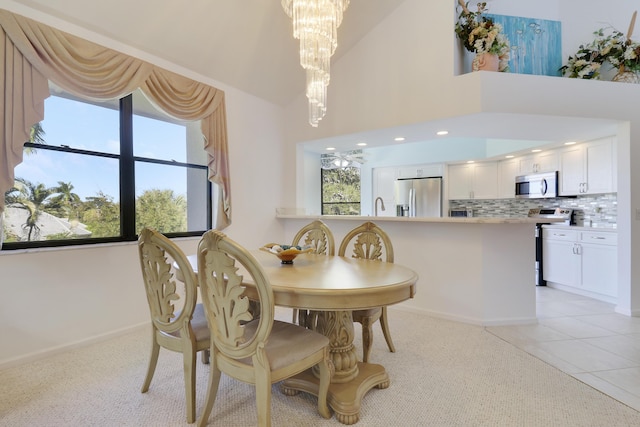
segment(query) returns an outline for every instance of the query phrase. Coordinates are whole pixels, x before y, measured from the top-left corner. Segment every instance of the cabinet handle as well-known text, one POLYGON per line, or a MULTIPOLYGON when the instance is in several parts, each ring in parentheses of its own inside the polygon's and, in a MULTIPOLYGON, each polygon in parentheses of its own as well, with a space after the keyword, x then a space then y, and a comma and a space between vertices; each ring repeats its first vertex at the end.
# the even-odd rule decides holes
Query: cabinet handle
POLYGON ((587 193, 587 190, 588 186, 586 182, 584 182, 579 184, 579 192, 582 193, 587 193))
POLYGON ((562 237, 566 236, 566 234, 560 233, 554 233, 553 235, 555 236, 562 237))
POLYGON ((591 236, 591 239, 603 240, 607 239, 605 237, 595 236, 591 236))

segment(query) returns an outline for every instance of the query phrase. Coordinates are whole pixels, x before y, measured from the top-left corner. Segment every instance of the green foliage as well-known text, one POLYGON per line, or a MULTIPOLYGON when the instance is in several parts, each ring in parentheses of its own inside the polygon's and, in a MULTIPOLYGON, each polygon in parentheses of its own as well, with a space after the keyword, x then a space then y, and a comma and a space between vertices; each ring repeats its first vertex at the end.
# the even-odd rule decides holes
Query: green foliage
POLYGON ((336 169, 322 170, 322 213, 330 215, 360 215, 360 197, 361 193, 360 178, 360 168, 349 167, 336 169))
MULTIPOLYGON (((38 219, 44 212, 59 217, 71 218, 85 225, 92 238, 115 237, 120 236, 120 204, 113 201, 113 197, 100 192, 96 196, 88 197, 83 202, 73 191, 73 184, 60 182, 58 186, 47 188, 42 183, 35 184, 18 177, 15 187, 5 194, 5 204, 28 210, 29 214, 26 222, 23 227, 28 241, 40 240, 41 231, 38 226, 38 219)), ((136 200, 136 226, 138 230, 146 226, 152 227, 163 233, 187 231, 187 204, 185 198, 174 194, 172 190, 161 190, 155 189, 146 191, 136 200)), ((59 233, 45 236, 46 240, 66 240, 80 237, 69 233, 59 233)), ((10 233, 5 229, 5 243, 19 241, 20 237, 10 233)))
POLYGON ((105 194, 103 192, 99 192, 95 197, 87 197, 85 202, 82 202, 80 209, 80 222, 86 225, 86 228, 92 232, 92 237, 96 238, 103 237, 114 237, 120 235, 120 208, 119 204, 113 202, 113 197, 105 194))
POLYGON ((570 78, 591 79, 597 80, 600 79, 600 70, 604 62, 609 62, 613 67, 618 68, 620 72, 627 71, 636 72, 640 72, 640 43, 630 40, 621 32, 614 29, 600 29, 594 32, 594 40, 589 43, 580 45, 577 51, 574 55, 569 57, 566 64, 559 69, 563 75, 570 78))
MULTIPOLYGON (((40 122, 33 125, 30 130, 30 135, 29 142, 39 144, 47 144, 44 138, 45 132, 40 122)), ((25 147, 24 152, 27 155, 35 154, 37 151, 35 148, 25 147)))
POLYGON ((48 208, 50 203, 49 198, 56 193, 56 188, 47 188, 41 183, 35 184, 25 179, 17 178, 14 186, 5 195, 5 200, 7 205, 11 205, 28 211, 27 218, 23 228, 27 234, 27 241, 39 240, 40 230, 38 225, 38 221, 43 212, 48 208))
POLYGON ((171 232, 182 232, 187 231, 187 204, 185 198, 181 196, 176 196, 172 190, 166 190, 152 189, 144 192, 136 201, 136 230, 140 230, 145 227, 151 227, 162 233, 171 232))
POLYGON ((46 240, 63 240, 76 238, 78 237, 68 232, 66 233, 62 233, 50 234, 46 236, 46 240))
POLYGON ((81 201, 80 197, 72 191, 74 187, 71 183, 67 183, 59 181, 57 187, 54 187, 57 195, 52 198, 47 211, 55 216, 63 218, 74 219, 78 218, 81 201))

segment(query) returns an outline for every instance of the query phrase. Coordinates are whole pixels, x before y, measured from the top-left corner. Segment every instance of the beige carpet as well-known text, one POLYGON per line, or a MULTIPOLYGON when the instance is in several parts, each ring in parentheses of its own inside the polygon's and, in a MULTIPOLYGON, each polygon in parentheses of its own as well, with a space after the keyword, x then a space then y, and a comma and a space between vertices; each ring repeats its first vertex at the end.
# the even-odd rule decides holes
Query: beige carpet
MULTIPOLYGON (((391 326, 397 353, 389 353, 377 324, 372 361, 385 365, 390 375, 391 387, 384 390, 373 389, 364 398, 359 426, 640 426, 640 413, 584 384, 477 327, 390 309, 391 326)), ((181 356, 161 350, 158 367, 149 392, 141 395, 140 390, 148 362, 149 339, 147 331, 141 331, 65 354, 0 372, 0 426, 186 426, 181 356)), ((252 387, 223 376, 219 396, 209 422, 217 426, 251 426, 256 424, 254 393, 252 387)), ((273 389, 272 409, 274 426, 341 426, 333 417, 327 421, 317 414, 315 397, 303 394, 292 397, 283 396, 276 384, 273 389)), ((197 413, 201 413, 206 387, 208 367, 198 363, 197 413)), ((278 309, 278 318, 290 319, 290 311, 278 309)))

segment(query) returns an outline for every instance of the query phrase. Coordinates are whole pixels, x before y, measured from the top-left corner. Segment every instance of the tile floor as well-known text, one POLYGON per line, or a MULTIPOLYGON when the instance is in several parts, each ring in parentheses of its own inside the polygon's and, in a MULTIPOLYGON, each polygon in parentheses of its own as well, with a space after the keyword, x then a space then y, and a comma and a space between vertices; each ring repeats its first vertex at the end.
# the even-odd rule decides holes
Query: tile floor
POLYGON ((640 318, 626 316, 615 312, 613 304, 547 287, 536 287, 538 324, 530 325, 504 326, 486 327, 488 331, 585 383, 629 406, 640 411, 640 318))

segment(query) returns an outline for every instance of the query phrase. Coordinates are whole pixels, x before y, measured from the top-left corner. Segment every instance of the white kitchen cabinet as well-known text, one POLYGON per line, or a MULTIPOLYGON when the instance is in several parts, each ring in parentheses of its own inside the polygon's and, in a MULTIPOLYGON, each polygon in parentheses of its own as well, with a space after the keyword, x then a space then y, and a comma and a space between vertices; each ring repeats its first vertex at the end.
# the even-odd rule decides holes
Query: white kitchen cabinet
POLYGON ((612 136, 582 144, 570 146, 560 150, 559 181, 559 194, 565 196, 608 193, 617 191, 615 177, 616 171, 615 140, 612 136))
POLYGON ((448 198, 452 200, 463 199, 494 199, 498 197, 498 173, 497 162, 480 162, 478 163, 473 163, 449 165, 448 170, 448 198))
POLYGON ((608 301, 617 298, 617 233, 605 231, 595 231, 579 229, 573 230, 559 228, 545 227, 543 231, 543 279, 552 284, 563 286, 565 290, 572 291, 608 301))
POLYGON ((372 187, 373 195, 372 200, 374 205, 371 208, 371 214, 375 214, 375 201, 377 197, 381 197, 385 206, 385 211, 382 211, 380 203, 378 201, 378 216, 396 216, 395 195, 395 184, 397 172, 397 168, 392 167, 373 168, 372 187))
POLYGON ((548 150, 521 157, 518 159, 519 163, 519 175, 524 175, 534 173, 552 172, 558 170, 559 164, 559 159, 557 150, 548 150))
POLYGON ((586 291, 591 291, 610 296, 617 297, 617 234, 606 232, 581 232, 580 247, 582 262, 582 286, 586 291))
POLYGON ((543 228, 543 278, 544 280, 574 287, 580 286, 581 266, 580 259, 576 253, 576 243, 578 239, 578 232, 570 230, 556 230, 543 228))
POLYGON ((503 160, 498 162, 498 198, 515 198, 515 179, 518 174, 519 176, 519 160, 514 158, 514 159, 503 160))
POLYGON ((406 166, 397 169, 396 177, 400 179, 407 178, 439 177, 443 176, 444 166, 441 164, 426 164, 422 165, 406 166))

